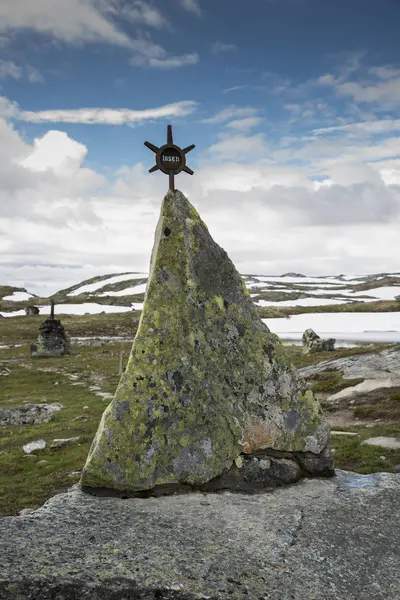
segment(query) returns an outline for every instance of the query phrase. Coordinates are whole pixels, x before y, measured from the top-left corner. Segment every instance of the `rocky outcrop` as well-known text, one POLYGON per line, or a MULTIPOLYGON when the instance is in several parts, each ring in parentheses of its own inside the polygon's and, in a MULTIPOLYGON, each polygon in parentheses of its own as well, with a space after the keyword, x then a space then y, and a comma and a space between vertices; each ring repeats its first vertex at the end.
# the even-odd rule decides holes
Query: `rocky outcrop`
POLYGON ((101 487, 129 493, 153 490, 172 491, 180 487, 207 489, 250 489, 252 480, 255 488, 297 481, 300 476, 314 474, 333 475, 333 466, 329 446, 329 429, 318 403, 286 356, 281 342, 262 321, 240 276, 224 250, 215 243, 195 209, 179 191, 165 196, 156 232, 145 302, 129 361, 112 402, 104 413, 82 474, 82 484, 88 489, 101 487))
POLYGON ((43 322, 39 329, 39 335, 36 344, 31 344, 31 355, 35 357, 51 357, 58 356, 70 353, 70 341, 60 320, 50 317, 43 322))
POLYGON ((315 353, 325 351, 334 351, 335 342, 336 340, 332 338, 325 340, 321 339, 319 335, 314 332, 313 329, 309 328, 303 334, 302 338, 303 348, 303 352, 306 354, 315 353))
POLYGON ((38 511, 24 511, 21 516, 0 519, 0 600, 121 600, 130 598, 140 600, 261 600, 397 600, 400 596, 400 530, 398 526, 400 515, 400 476, 396 474, 361 475, 337 471, 337 477, 329 480, 305 479, 296 485, 261 494, 242 494, 227 492, 216 494, 193 493, 159 498, 97 498, 84 493, 76 486, 68 493, 54 496, 38 511))
POLYGON ((48 404, 33 404, 29 403, 22 406, 16 407, 10 407, 0 408, 0 425, 17 425, 32 424, 47 423, 52 419, 54 414, 62 409, 64 406, 58 403, 48 404))
POLYGON ((303 377, 308 377, 326 371, 339 370, 343 372, 343 376, 348 379, 360 378, 369 379, 386 379, 390 377, 393 379, 398 379, 400 384, 400 345, 378 352, 373 352, 362 354, 357 354, 352 356, 336 359, 324 361, 317 364, 302 368, 299 371, 303 377))

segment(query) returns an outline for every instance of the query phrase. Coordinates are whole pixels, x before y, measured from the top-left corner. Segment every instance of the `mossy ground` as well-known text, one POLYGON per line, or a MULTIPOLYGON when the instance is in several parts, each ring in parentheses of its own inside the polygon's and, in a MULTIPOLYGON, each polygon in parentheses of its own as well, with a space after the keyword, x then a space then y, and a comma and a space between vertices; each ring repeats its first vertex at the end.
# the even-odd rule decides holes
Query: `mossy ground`
MULTIPOLYGON (((358 436, 336 435, 331 435, 331 446, 334 451, 334 456, 335 466, 342 469, 355 471, 364 474, 378 472, 398 472, 395 466, 400 464, 400 450, 390 450, 386 448, 362 445, 363 441, 369 438, 382 436, 387 437, 399 437, 400 423, 387 424, 383 423, 375 424, 371 426, 352 426, 344 428, 346 431, 358 433, 358 436)), ((335 428, 336 431, 342 428, 335 428)))
MULTIPOLYGON (((43 316, 0 319, 0 344, 25 344, 19 348, 0 348, 0 369, 6 365, 11 371, 11 376, 0 376, 0 408, 20 405, 24 402, 59 402, 65 406, 48 424, 0 427, 0 515, 17 514, 22 508, 37 508, 51 496, 78 481, 92 441, 107 402, 89 390, 90 385, 97 384, 103 392, 114 393, 119 379, 119 371, 121 343, 109 342, 100 347, 72 346, 73 355, 50 359, 31 359, 28 344, 35 339, 43 316), (65 438, 81 436, 80 445, 51 451, 49 445, 54 438, 65 438), (35 452, 35 456, 25 457, 22 447, 25 443, 43 438, 47 443, 47 449, 35 452), (83 385, 74 385, 67 375, 75 375, 83 385), (73 420, 80 415, 88 419, 73 420), (39 464, 43 459, 49 462, 39 464)), ((335 450, 335 466, 364 473, 379 471, 393 471, 396 464, 400 464, 400 452, 361 445, 362 440, 374 435, 399 436, 399 422, 385 423, 384 418, 371 412, 369 426, 351 426, 345 430, 359 432, 358 437, 332 436, 332 446, 335 450), (376 418, 382 419, 378 424, 376 418)), ((109 315, 74 316, 63 321, 69 334, 74 336, 123 335, 132 338, 136 331, 136 313, 109 315)), ((306 356, 301 354, 301 348, 294 346, 286 347, 286 351, 297 367, 323 360, 383 349, 383 345, 368 346, 306 356)), ((398 391, 387 389, 387 400, 381 399, 373 410, 381 410, 383 403, 390 402, 392 407, 399 405, 398 391)), ((125 363, 130 352, 131 343, 127 341, 123 345, 125 363)), ((337 371, 331 385, 337 385, 337 371)))
MULTIPOLYGON (((93 348, 72 346, 73 355, 56 358, 32 359, 25 344, 23 348, 0 349, 0 369, 6 365, 11 371, 10 375, 0 377, 0 408, 18 406, 25 402, 36 403, 48 403, 59 402, 65 407, 47 424, 4 426, 0 428, 0 515, 15 514, 23 508, 38 507, 52 495, 78 481, 101 416, 108 402, 88 389, 95 384, 104 392, 113 393, 119 380, 121 342, 93 348), (51 451, 50 444, 54 438, 80 437, 80 444, 51 451), (25 456, 22 448, 25 443, 43 438, 47 443, 46 449, 37 451, 33 455, 25 456), (68 374, 77 377, 75 381, 69 379, 68 374), (72 385, 78 381, 82 385, 72 385)), ((123 358, 126 363, 132 344, 126 341, 123 345, 123 358)))

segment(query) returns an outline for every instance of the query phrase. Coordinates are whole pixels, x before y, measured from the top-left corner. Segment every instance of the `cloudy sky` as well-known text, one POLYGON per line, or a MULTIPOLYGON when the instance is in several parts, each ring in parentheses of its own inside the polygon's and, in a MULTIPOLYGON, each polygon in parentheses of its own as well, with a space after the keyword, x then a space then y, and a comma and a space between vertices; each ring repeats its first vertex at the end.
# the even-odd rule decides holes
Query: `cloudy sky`
POLYGON ((146 139, 160 146, 165 140, 167 123, 172 123, 178 145, 197 144, 188 161, 196 175, 180 174, 176 184, 197 207, 216 241, 228 251, 241 273, 280 274, 289 271, 317 274, 400 272, 400 4, 398 0, 79 0, 0 0, 0 283, 27 287, 32 292, 47 294, 95 275, 147 269, 162 197, 168 188, 168 178, 160 173, 148 174, 155 156, 142 145, 146 139))

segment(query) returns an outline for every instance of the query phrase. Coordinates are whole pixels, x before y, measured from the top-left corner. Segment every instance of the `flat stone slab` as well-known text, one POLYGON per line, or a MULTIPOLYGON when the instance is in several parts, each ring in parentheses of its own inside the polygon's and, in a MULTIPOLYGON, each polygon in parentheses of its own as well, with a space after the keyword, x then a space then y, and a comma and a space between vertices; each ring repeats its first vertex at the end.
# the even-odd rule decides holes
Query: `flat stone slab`
POLYGON ((77 485, 67 493, 54 496, 38 511, 26 511, 20 516, 0 519, 0 600, 168 600, 223 599, 244 600, 398 600, 400 596, 400 528, 400 474, 359 475, 338 470, 334 479, 306 479, 295 485, 256 495, 236 494, 231 492, 178 495, 155 498, 102 498, 84 494, 77 485))
POLYGON ((364 441, 361 445, 377 446, 388 449, 400 449, 400 438, 397 438, 380 436, 376 437, 370 438, 364 441))
POLYGON ((393 348, 387 349, 377 353, 372 353, 355 355, 343 358, 329 360, 313 365, 299 369, 300 376, 307 377, 328 370, 338 369, 343 371, 344 377, 348 379, 354 378, 375 379, 388 379, 389 377, 394 381, 396 377, 400 386, 400 347, 396 346, 393 348))
POLYGON ((387 379, 368 379, 354 386, 348 387, 328 397, 326 402, 335 402, 343 399, 350 398, 360 395, 365 395, 378 389, 400 387, 400 382, 399 378, 393 379, 389 378, 387 379))

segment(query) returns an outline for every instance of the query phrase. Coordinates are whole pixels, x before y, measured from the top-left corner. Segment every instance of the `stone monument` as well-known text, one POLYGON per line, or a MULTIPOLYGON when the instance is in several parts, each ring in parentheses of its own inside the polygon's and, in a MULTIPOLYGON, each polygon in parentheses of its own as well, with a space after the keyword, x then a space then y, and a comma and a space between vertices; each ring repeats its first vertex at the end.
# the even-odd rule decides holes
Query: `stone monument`
POLYGON ((39 329, 39 335, 36 343, 31 345, 31 355, 34 357, 53 357, 68 354, 70 353, 70 341, 60 320, 54 318, 54 302, 52 299, 50 317, 43 322, 39 329))
POLYGON ((309 478, 269 494, 200 493, 195 491, 225 488, 248 491, 295 481, 302 475, 333 475, 328 426, 314 397, 287 358, 279 340, 260 319, 244 283, 224 250, 215 243, 197 212, 180 191, 174 191, 173 173, 169 173, 171 190, 164 199, 156 234, 144 307, 129 361, 113 400, 104 413, 83 472, 81 485, 53 497, 38 511, 26 509, 18 516, 0 519, 0 600, 73 600, 77 598, 117 600, 132 598, 151 600, 221 600, 266 599, 287 600, 398 599, 400 595, 399 570, 399 477, 390 473, 363 475, 339 471, 334 479, 309 478), (163 493, 183 487, 194 492, 157 498, 99 498, 84 492, 97 487, 112 489, 124 497, 134 493, 163 493))
POLYGON ((164 199, 156 232, 143 311, 128 363, 118 386, 113 400, 104 413, 82 473, 81 482, 85 489, 104 488, 132 494, 139 492, 166 493, 180 489, 223 489, 252 490, 296 481, 303 475, 333 475, 329 428, 318 403, 286 356, 281 342, 262 321, 241 277, 226 253, 213 239, 198 213, 180 191, 169 191, 164 199))
POLYGON ((35 316, 40 314, 40 310, 37 306, 31 305, 30 305, 25 308, 25 314, 28 316, 35 316))

